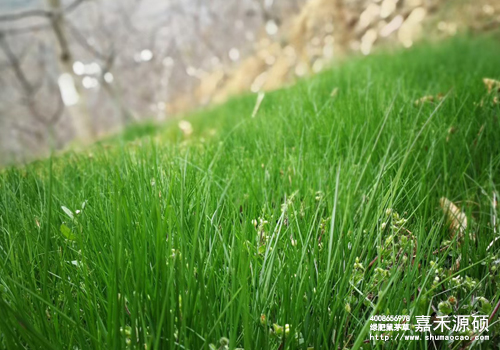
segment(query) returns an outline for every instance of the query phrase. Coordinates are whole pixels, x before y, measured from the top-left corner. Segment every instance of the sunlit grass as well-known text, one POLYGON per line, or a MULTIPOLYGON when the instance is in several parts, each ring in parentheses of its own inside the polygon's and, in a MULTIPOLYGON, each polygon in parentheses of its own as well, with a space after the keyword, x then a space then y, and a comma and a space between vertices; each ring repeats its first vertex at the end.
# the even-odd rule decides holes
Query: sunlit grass
MULTIPOLYGON (((367 319, 373 314, 394 315, 429 315, 448 306, 438 304, 454 297, 453 314, 485 313, 500 297, 496 266, 500 241, 487 250, 487 246, 495 237, 492 199, 500 180, 499 108, 488 97, 481 78, 500 79, 500 46, 497 39, 458 39, 434 46, 423 45, 407 51, 358 59, 289 88, 267 94, 253 119, 255 95, 237 98, 224 105, 190 117, 193 133, 186 137, 175 123, 156 134, 132 141, 116 140, 92 147, 87 151, 70 153, 18 168, 5 169, 0 177, 0 347, 39 349, 208 349, 211 343, 214 348, 279 349, 369 348, 367 319), (468 214, 467 234, 453 236, 438 202, 441 197, 449 198, 468 214), (440 94, 433 102, 413 103, 423 96, 440 94)), ((426 342, 392 342, 376 344, 390 348, 423 348, 426 342)), ((496 338, 479 346, 486 348, 498 341, 498 326, 491 326, 489 335, 496 338)))

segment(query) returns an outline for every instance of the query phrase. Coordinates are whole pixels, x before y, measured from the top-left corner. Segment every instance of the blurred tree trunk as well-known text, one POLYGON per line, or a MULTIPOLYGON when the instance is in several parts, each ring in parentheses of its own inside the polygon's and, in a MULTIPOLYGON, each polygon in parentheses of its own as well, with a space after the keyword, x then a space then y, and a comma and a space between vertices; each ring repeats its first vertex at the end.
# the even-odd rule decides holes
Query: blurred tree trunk
POLYGON ((73 58, 69 47, 68 38, 65 27, 64 11, 60 0, 46 0, 49 7, 52 12, 50 19, 52 27, 59 49, 58 62, 59 70, 61 74, 59 78, 59 88, 64 101, 65 94, 67 93, 64 89, 74 90, 76 94, 75 98, 71 101, 65 100, 65 105, 70 116, 77 139, 84 142, 89 141, 94 135, 90 115, 86 103, 85 95, 81 90, 77 83, 77 77, 73 71, 73 58), (64 85, 60 82, 64 79, 64 85), (66 84, 73 85, 73 87, 66 84))

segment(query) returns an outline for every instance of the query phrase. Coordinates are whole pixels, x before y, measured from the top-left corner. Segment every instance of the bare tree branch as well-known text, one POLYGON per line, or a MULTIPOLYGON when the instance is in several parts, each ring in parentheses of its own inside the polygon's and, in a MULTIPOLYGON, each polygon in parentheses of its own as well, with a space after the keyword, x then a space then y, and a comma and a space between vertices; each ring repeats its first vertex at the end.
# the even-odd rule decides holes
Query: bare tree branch
POLYGON ((47 30, 51 28, 51 25, 47 23, 43 23, 45 24, 40 24, 18 28, 11 28, 0 31, 2 33, 5 35, 9 35, 9 36, 26 34, 35 32, 47 30))
POLYGON ((91 53, 99 58, 99 59, 106 60, 108 59, 108 57, 93 46, 89 44, 85 37, 70 21, 66 20, 65 24, 69 28, 71 33, 73 37, 79 45, 87 50, 91 53))
POLYGON ((62 12, 66 14, 68 14, 75 10, 78 6, 88 0, 75 0, 75 1, 64 8, 62 12))
POLYGON ((28 10, 21 12, 8 14, 0 15, 0 22, 7 22, 20 20, 31 17, 42 17, 49 18, 56 17, 60 16, 65 13, 69 13, 76 9, 80 4, 87 0, 76 0, 63 9, 58 11, 52 10, 42 10, 40 9, 28 10))
POLYGON ((30 17, 48 17, 52 16, 52 12, 51 11, 36 9, 38 10, 28 10, 23 12, 17 13, 8 14, 0 15, 0 21, 3 22, 15 21, 23 19, 30 17))
POLYGON ((0 32, 0 46, 8 60, 21 87, 24 90, 25 98, 27 102, 27 106, 30 111, 37 121, 49 126, 53 125, 62 115, 64 108, 60 94, 58 94, 59 104, 55 112, 48 118, 39 112, 36 107, 35 96, 38 90, 41 88, 42 84, 34 85, 30 82, 23 70, 20 62, 10 47, 4 35, 0 32))
POLYGON ((18 59, 13 52, 8 44, 7 40, 5 38, 4 34, 0 33, 0 46, 8 60, 13 69, 16 76, 22 87, 29 96, 33 93, 33 88, 31 84, 28 80, 21 67, 21 65, 18 59))

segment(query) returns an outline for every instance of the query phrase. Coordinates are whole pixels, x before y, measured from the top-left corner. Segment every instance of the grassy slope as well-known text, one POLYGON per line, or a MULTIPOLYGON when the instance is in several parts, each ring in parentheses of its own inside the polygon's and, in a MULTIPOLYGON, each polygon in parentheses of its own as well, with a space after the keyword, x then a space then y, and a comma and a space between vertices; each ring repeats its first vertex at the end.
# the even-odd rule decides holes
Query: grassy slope
MULTIPOLYGON (((391 315, 432 313, 432 307, 453 294, 465 308, 474 294, 497 302, 500 294, 486 258, 486 247, 494 236, 491 224, 491 194, 500 182, 500 138, 498 132, 498 106, 476 106, 485 93, 482 77, 500 78, 498 41, 459 39, 432 47, 423 46, 392 55, 384 54, 354 61, 290 88, 267 95, 256 118, 250 119, 255 97, 242 97, 191 118, 195 133, 185 140, 176 128, 168 128, 158 136, 104 146, 5 171, 0 177, 0 315, 0 344, 13 349, 25 344, 32 349, 125 348, 128 337, 132 345, 167 348, 199 349, 228 336, 231 345, 251 349, 277 349, 279 341, 268 332, 273 323, 290 325, 290 330, 315 349, 359 345, 367 336, 366 320, 373 312, 391 315), (449 250, 432 254, 451 236, 438 203, 441 195, 459 203, 473 220, 478 242, 452 242, 449 250), (476 279, 480 284, 465 283, 446 293, 450 279, 435 287, 431 259, 444 269, 450 268, 461 253, 460 276, 476 279), (442 103, 415 106, 413 102, 422 95, 448 93, 442 103), (386 210, 392 208, 409 221, 403 224, 387 217, 386 210), (80 209, 85 200, 85 209, 72 221, 61 208, 80 209), (64 237, 59 228, 63 222, 73 231, 64 237), (269 222, 256 229, 251 221, 260 218, 269 222), (329 97, 334 86, 340 88, 337 97, 329 97), (404 226, 403 230, 390 229, 391 224, 404 226), (261 315, 265 315, 268 325, 261 325, 261 315), (370 269, 368 263, 380 256, 370 269)), ((385 343, 389 348, 423 347, 424 342, 385 343)), ((298 347, 291 336, 285 347, 298 347)), ((441 271, 441 283, 448 272, 441 271)))

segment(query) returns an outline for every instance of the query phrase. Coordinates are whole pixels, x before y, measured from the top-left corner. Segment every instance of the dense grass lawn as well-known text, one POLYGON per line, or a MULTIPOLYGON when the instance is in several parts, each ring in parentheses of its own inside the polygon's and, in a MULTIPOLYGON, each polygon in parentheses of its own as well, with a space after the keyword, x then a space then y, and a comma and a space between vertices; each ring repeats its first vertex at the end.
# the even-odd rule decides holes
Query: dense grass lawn
MULTIPOLYGON (((0 347, 34 349, 252 349, 433 348, 431 341, 370 341, 370 334, 395 337, 403 332, 369 331, 371 315, 411 315, 410 325, 417 325, 415 315, 492 315, 500 295, 498 265, 500 240, 487 247, 499 234, 495 197, 500 185, 500 105, 494 102, 496 91, 488 94, 482 78, 500 79, 500 41, 492 38, 462 38, 435 45, 424 45, 405 51, 357 59, 287 89, 267 94, 253 119, 255 96, 244 96, 189 118, 194 132, 187 137, 174 123, 153 135, 130 141, 119 139, 21 167, 2 170, 0 178, 0 347), (435 97, 423 103, 414 102, 427 94, 435 97)), ((473 342, 476 348, 487 349, 500 342, 496 313, 486 333, 491 340, 473 342)), ((469 341, 437 341, 435 346, 458 349, 471 345, 469 341)), ((426 335, 412 328, 404 334, 426 335)))

